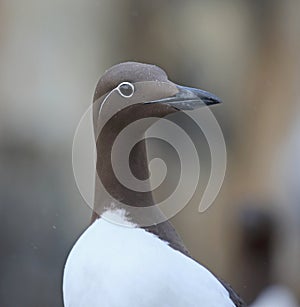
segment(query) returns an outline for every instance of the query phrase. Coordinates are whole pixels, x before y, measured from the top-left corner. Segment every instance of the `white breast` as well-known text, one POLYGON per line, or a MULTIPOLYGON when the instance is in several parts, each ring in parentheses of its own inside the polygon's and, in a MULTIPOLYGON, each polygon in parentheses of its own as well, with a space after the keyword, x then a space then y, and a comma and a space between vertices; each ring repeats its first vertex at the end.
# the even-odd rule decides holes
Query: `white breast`
POLYGON ((142 229, 131 226, 120 226, 101 218, 88 228, 78 240, 71 251, 65 266, 63 286, 64 303, 66 307, 129 307, 178 306, 182 307, 195 306, 234 306, 227 291, 213 275, 201 265, 172 248, 155 236, 142 229))

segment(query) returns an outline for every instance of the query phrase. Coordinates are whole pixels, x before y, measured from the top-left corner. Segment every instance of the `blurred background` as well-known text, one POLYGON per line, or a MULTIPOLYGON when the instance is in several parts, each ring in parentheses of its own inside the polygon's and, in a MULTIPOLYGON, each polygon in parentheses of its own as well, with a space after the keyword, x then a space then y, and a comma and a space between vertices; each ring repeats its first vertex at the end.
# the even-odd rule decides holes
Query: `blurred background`
POLYGON ((167 71, 172 81, 209 90, 223 98, 224 104, 212 109, 223 131, 227 145, 228 163, 224 184, 214 204, 205 213, 197 214, 198 200, 193 201, 172 220, 193 256, 220 277, 230 283, 248 303, 263 301, 267 297, 286 300, 283 306, 297 306, 300 298, 300 47, 300 2, 293 0, 189 0, 185 1, 105 0, 80 0, 28 1, 0 0, 0 307, 63 306, 61 288, 63 266, 68 253, 77 238, 89 224, 91 211, 80 196, 73 177, 71 155, 73 137, 78 121, 91 102, 95 86, 100 75, 113 64, 128 60, 157 64, 167 71))

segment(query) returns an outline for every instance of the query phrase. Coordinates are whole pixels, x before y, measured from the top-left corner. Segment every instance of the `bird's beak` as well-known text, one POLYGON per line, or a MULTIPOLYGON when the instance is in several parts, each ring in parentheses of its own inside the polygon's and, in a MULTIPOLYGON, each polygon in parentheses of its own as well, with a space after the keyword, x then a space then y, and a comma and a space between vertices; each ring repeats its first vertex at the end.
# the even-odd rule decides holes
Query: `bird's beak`
POLYGON ((176 109, 181 110, 193 110, 198 108, 204 105, 210 105, 217 104, 222 102, 220 98, 213 94, 203 90, 199 89, 182 86, 176 85, 178 92, 173 96, 160 99, 151 101, 145 102, 145 104, 152 104, 156 103, 165 104, 169 105, 176 109))

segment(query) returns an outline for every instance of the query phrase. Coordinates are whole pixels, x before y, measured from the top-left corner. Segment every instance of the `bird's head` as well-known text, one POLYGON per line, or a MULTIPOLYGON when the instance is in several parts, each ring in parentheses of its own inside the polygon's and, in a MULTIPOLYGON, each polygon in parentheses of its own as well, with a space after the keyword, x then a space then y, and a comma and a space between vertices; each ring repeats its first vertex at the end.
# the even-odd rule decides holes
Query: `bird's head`
POLYGON ((97 85, 94 96, 94 122, 97 122, 102 115, 107 119, 107 117, 112 117, 118 114, 118 120, 125 119, 127 123, 132 120, 137 120, 137 118, 154 117, 163 117, 171 113, 182 110, 191 110, 196 109, 204 105, 212 105, 222 102, 218 97, 206 91, 202 90, 178 85, 169 80, 167 75, 164 70, 154 65, 132 62, 125 62, 114 66, 107 70, 100 79, 97 85))

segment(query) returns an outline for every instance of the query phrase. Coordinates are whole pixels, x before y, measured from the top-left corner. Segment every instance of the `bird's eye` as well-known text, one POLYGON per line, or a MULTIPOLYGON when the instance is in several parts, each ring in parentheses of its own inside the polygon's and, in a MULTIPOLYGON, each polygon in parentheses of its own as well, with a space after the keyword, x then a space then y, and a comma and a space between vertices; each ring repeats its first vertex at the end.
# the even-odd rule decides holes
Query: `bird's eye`
POLYGON ((120 95, 126 98, 131 98, 134 93, 134 88, 133 84, 132 84, 129 82, 122 82, 122 84, 121 82, 117 88, 118 91, 120 95))

